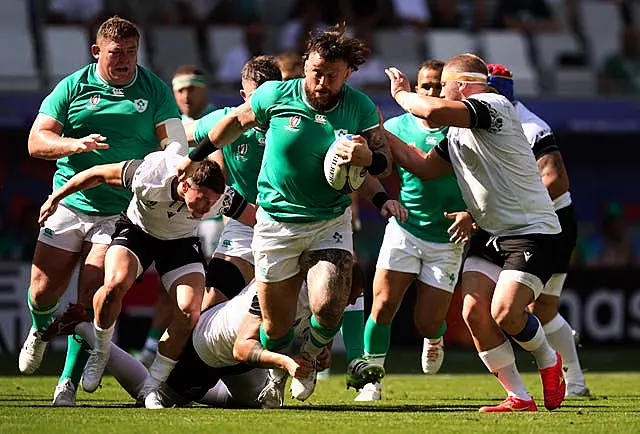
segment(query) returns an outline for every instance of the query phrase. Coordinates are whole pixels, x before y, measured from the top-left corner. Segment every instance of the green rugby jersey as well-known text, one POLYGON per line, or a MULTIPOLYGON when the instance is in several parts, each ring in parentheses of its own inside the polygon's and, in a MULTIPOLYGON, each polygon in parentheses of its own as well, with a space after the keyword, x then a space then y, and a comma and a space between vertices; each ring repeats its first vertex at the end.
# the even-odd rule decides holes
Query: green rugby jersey
MULTIPOLYGON (((222 151, 227 179, 227 184, 231 186, 251 203, 256 203, 257 197, 257 181, 262 162, 265 144, 265 132, 258 128, 253 128, 243 133, 239 138, 232 143, 222 148, 222 151)), ((195 142, 201 142, 212 127, 225 115, 234 109, 227 107, 215 111, 205 116, 198 121, 194 135, 195 142)))
MULTIPOLYGON (((452 212, 465 210, 466 206, 460 192, 455 174, 451 172, 442 177, 431 180, 425 181, 410 173, 401 166, 396 165, 400 176, 400 193, 399 202, 409 211, 407 220, 400 225, 411 234, 425 241, 443 243, 449 242, 449 236, 446 230, 453 222, 443 216, 444 212, 452 212)), ((447 136, 448 127, 430 129, 425 126, 422 120, 410 114, 404 114, 386 121, 383 127, 405 142, 414 146, 427 153, 447 136)))
POLYGON ((379 122, 375 104, 363 93, 346 85, 342 86, 342 97, 335 107, 325 112, 315 110, 307 101, 303 88, 303 79, 295 79, 282 82, 274 81, 265 83, 259 87, 251 97, 251 104, 257 123, 267 128, 265 149, 262 166, 258 179, 258 204, 276 221, 305 222, 331 219, 342 215, 351 202, 349 196, 336 191, 327 182, 324 175, 324 157, 329 147, 337 137, 346 134, 359 134, 377 126, 379 122))
MULTIPOLYGON (((142 159, 159 148, 159 142, 155 134, 155 126, 171 118, 180 119, 180 114, 170 89, 161 79, 141 66, 137 66, 132 82, 121 87, 111 86, 97 74, 97 63, 92 63, 61 80, 51 93, 43 100, 39 113, 52 117, 63 125, 62 135, 66 137, 79 138, 95 133, 103 135, 110 147, 66 156, 57 160, 57 170, 54 175, 54 188, 59 188, 75 174, 96 165, 118 162, 131 159, 142 159)), ((63 200, 64 204, 89 215, 115 215, 125 210, 131 198, 131 192, 125 189, 104 185, 72 194, 63 200)))

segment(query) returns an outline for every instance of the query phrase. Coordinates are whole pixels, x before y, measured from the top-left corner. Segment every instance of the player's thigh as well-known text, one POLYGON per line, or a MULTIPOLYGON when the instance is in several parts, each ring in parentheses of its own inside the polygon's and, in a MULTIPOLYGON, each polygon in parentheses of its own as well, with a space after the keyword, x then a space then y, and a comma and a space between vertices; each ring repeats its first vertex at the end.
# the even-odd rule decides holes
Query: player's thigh
POLYGON ((121 298, 129 290, 137 278, 142 272, 139 259, 133 251, 121 245, 111 245, 107 250, 104 263, 104 280, 103 287, 105 291, 117 293, 121 298))
POLYGON ((371 315, 376 322, 380 323, 380 319, 385 323, 394 317, 408 288, 415 279, 415 274, 381 268, 377 268, 374 275, 373 286, 373 299, 371 311, 371 315))
POLYGON ((82 248, 79 273, 78 278, 78 302, 86 305, 91 302, 95 293, 104 281, 104 271, 105 259, 109 244, 96 244, 89 242, 84 242, 82 248))
POLYGON ((104 286, 110 288, 117 288, 121 292, 126 292, 137 278, 153 263, 157 247, 155 238, 144 232, 122 215, 115 225, 115 230, 104 260, 104 286))
POLYGON ((491 271, 480 271, 480 269, 486 269, 490 270, 494 265, 474 256, 476 259, 474 267, 467 269, 467 263, 470 258, 467 258, 461 280, 461 291, 463 302, 463 317, 469 326, 476 324, 481 324, 488 320, 491 320, 491 303, 495 286, 495 281, 489 277, 491 271), (483 262, 486 267, 483 267, 483 262))
POLYGON ((308 241, 308 235, 305 224, 300 223, 280 222, 269 219, 261 208, 256 214, 257 222, 254 228, 254 234, 251 246, 253 251, 256 280, 260 282, 280 282, 296 276, 300 271, 300 257, 307 247, 308 241))
POLYGON ((222 259, 234 265, 242 275, 244 279, 245 284, 253 280, 255 273, 255 268, 253 264, 253 257, 251 254, 251 262, 247 261, 245 258, 237 256, 232 256, 216 252, 214 254, 214 258, 222 259))
POLYGON ((31 293, 34 298, 36 303, 40 304, 38 300, 43 294, 49 296, 53 299, 44 302, 49 304, 54 302, 64 294, 70 282, 76 264, 79 258, 79 252, 74 252, 62 249, 37 241, 31 270, 30 287, 31 293))

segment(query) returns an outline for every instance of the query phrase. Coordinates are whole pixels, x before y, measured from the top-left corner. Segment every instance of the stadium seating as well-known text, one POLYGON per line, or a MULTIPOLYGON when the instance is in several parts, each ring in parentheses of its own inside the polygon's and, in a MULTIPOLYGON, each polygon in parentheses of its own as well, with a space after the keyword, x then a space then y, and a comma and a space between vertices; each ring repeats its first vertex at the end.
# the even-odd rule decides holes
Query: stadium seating
POLYGON ((153 63, 157 70, 156 72, 164 79, 168 81, 179 66, 186 64, 194 64, 201 66, 200 56, 195 32, 192 27, 170 26, 157 26, 150 29, 146 36, 152 38, 152 48, 153 63))
POLYGON ((514 75, 518 88, 518 93, 522 95, 536 95, 539 90, 538 77, 529 57, 528 48, 525 38, 521 33, 508 30, 501 31, 487 30, 479 34, 480 47, 484 58, 488 63, 501 63, 509 66, 514 75))
POLYGON ((426 32, 425 41, 430 58, 446 61, 455 55, 466 52, 473 53, 477 53, 477 45, 473 36, 465 31, 453 29, 447 30, 438 30, 434 29, 426 32))
POLYGON ((63 77, 83 67, 91 60, 90 49, 90 45, 86 28, 78 26, 57 26, 47 26, 43 31, 43 38, 45 49, 45 72, 49 78, 53 86, 63 77))
POLYGON ((422 44, 416 33, 404 30, 380 30, 375 33, 374 38, 375 50, 377 55, 381 60, 384 65, 394 66, 404 72, 409 74, 417 69, 424 59, 425 55, 422 44))
POLYGON ((233 68, 237 69, 237 74, 232 79, 229 73, 223 71, 223 67, 226 58, 235 52, 242 57, 248 57, 248 53, 244 47, 244 32, 241 26, 217 26, 209 28, 207 34, 207 38, 209 49, 209 54, 211 62, 219 73, 217 76, 218 81, 224 84, 240 80, 239 79, 242 63, 247 60, 246 58, 234 66, 227 64, 225 68, 233 68))
POLYGON ((20 0, 2 0, 0 4, 0 38, 1 42, 0 47, 0 90, 36 90, 39 85, 39 73, 37 67, 33 39, 31 33, 25 30, 30 28, 28 16, 27 2, 20 0))
POLYGON ((621 21, 618 9, 618 5, 614 2, 609 2, 593 0, 583 0, 579 2, 580 4, 580 11, 585 35, 587 39, 591 65, 592 68, 597 71, 608 56, 618 51, 621 28, 621 21))

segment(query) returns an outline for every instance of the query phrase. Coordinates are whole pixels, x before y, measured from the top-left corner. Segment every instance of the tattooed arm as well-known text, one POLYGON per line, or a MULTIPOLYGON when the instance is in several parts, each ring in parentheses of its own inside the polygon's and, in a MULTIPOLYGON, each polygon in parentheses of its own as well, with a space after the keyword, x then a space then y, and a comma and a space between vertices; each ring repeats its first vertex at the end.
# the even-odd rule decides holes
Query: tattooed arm
POLYGON ((569 179, 560 151, 555 151, 543 155, 538 158, 537 161, 538 168, 543 182, 549 193, 552 201, 569 190, 569 179))
MULTIPOLYGON (((261 321, 260 317, 251 312, 247 312, 240 326, 233 348, 233 356, 237 361, 261 368, 279 368, 287 370, 292 377, 302 378, 311 374, 314 368, 313 362, 307 358, 301 355, 291 356, 270 351, 264 348, 261 343, 259 329, 261 321)), ((254 302, 257 303, 257 296, 254 302)))
POLYGON ((390 149, 381 123, 378 127, 370 129, 362 133, 362 135, 367 141, 369 149, 372 151, 372 161, 368 168, 370 174, 379 178, 383 178, 388 176, 391 174, 393 161, 391 155, 390 149))

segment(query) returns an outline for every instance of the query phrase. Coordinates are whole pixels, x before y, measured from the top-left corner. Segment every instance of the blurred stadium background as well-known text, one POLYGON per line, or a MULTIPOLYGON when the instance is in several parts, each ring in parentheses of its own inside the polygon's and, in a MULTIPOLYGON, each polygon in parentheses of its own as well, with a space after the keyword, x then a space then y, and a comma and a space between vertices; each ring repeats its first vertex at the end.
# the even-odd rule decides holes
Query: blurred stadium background
MULTIPOLYGON (((383 67, 394 64, 413 78, 420 63, 427 58, 446 59, 461 52, 476 52, 492 63, 505 63, 515 74, 517 96, 555 129, 571 179, 571 191, 580 220, 580 239, 561 309, 575 328, 581 332, 584 345, 636 346, 640 341, 640 195, 637 188, 640 157, 640 48, 638 37, 640 2, 604 0, 187 0, 1 0, 0 5, 0 243, 0 356, 18 352, 29 323, 25 300, 31 258, 38 231, 37 220, 38 209, 50 191, 54 163, 29 157, 26 146, 29 129, 43 97, 61 78, 91 61, 89 49, 98 23, 113 13, 134 20, 143 33, 138 61, 168 81, 178 65, 196 64, 206 72, 210 85, 210 99, 217 107, 239 104, 238 86, 240 67, 251 54, 298 52, 308 30, 346 20, 351 32, 368 41, 373 53, 368 64, 352 76, 351 84, 368 92, 388 117, 401 112, 388 93, 383 67)), ((356 234, 357 253, 371 277, 385 224, 372 208, 361 202, 362 230, 356 234)), ((156 293, 155 278, 151 273, 131 295, 120 327, 147 322, 156 293)), ((396 317, 392 345, 413 346, 418 344, 408 311, 396 317)), ((468 344, 463 326, 452 308, 448 343, 468 344)), ((141 332, 119 336, 124 347, 141 345, 146 330, 142 327, 127 327, 141 332)), ((386 184, 392 190, 397 186, 393 176, 386 184)))

